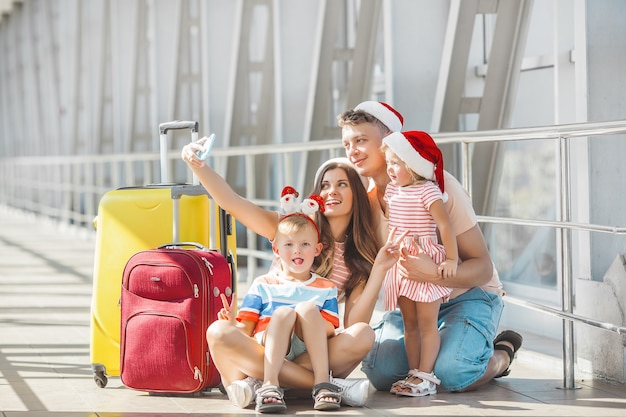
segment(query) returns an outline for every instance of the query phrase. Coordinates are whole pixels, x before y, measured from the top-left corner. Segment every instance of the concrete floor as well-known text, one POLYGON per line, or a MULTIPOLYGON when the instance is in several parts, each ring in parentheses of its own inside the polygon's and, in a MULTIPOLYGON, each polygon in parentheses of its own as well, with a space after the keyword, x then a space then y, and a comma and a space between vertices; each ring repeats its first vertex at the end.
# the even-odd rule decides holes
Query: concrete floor
MULTIPOLYGON (((253 408, 242 410, 236 408, 217 390, 195 397, 154 396, 126 388, 117 377, 110 377, 106 388, 98 388, 94 381, 90 361, 89 330, 94 248, 94 234, 58 226, 0 206, 0 417, 84 417, 89 416, 124 417, 155 416, 246 415, 255 414, 253 408)), ((479 391, 461 394, 441 392, 434 396, 422 398, 397 397, 385 392, 376 392, 364 408, 343 407, 337 412, 314 412, 311 399, 287 398, 288 415, 425 415, 450 416, 626 416, 626 388, 590 380, 576 380, 578 389, 564 391, 559 343, 525 333, 525 343, 512 367, 511 375, 493 382, 479 391)), ((353 376, 361 376, 356 370, 353 376)))

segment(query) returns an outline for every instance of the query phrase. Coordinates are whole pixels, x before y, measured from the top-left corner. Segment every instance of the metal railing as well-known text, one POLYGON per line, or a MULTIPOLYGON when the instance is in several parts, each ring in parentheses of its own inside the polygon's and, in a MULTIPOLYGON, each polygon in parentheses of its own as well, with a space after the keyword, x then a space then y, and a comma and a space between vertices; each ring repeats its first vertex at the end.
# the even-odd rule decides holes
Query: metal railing
MULTIPOLYGON (((0 158, 0 204, 22 209, 88 228, 97 214, 98 201, 106 191, 124 186, 140 185, 155 177, 159 162, 159 153, 144 153, 121 155, 88 155, 0 158)), ((570 234, 572 230, 606 233, 617 235, 626 234, 626 228, 571 222, 570 155, 569 140, 573 138, 626 134, 626 120, 620 121, 503 130, 433 134, 438 144, 459 144, 461 148, 462 183, 471 193, 471 145, 477 143, 549 139, 558 141, 557 173, 560 208, 557 221, 479 216, 479 222, 554 228, 558 230, 561 273, 561 292, 562 308, 558 309, 508 296, 504 297, 508 302, 555 316, 563 319, 563 353, 564 389, 574 388, 574 354, 573 323, 578 322, 626 335, 626 328, 618 324, 607 323, 573 313, 573 288, 570 234)), ((245 197, 259 205, 269 208, 276 207, 277 202, 257 198, 255 186, 256 159, 260 157, 270 157, 278 172, 303 172, 295 161, 304 160, 309 151, 324 151, 331 157, 343 155, 344 151, 340 140, 334 139, 307 143, 255 146, 213 149, 210 162, 218 172, 223 173, 230 157, 243 157, 245 161, 245 197)), ((249 276, 255 276, 257 259, 271 259, 271 253, 257 249, 255 233, 246 230, 248 246, 237 248, 237 256, 247 258, 249 276)), ((179 164, 178 177, 184 176, 183 182, 191 182, 191 175, 180 159, 179 151, 172 151, 167 155, 172 164, 179 164)), ((303 190, 305 178, 299 177, 294 185, 303 190)), ((280 176, 274 179, 278 188, 285 184, 284 178, 280 176)))

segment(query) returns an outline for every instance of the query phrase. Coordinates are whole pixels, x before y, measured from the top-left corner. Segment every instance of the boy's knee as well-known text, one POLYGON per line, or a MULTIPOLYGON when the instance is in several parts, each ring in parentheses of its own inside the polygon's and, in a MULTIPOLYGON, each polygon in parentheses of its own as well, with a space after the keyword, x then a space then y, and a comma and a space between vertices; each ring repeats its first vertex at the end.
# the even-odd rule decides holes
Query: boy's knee
POLYGON ((283 306, 275 309, 272 315, 272 319, 275 323, 279 322, 283 323, 287 320, 291 321, 295 320, 296 312, 293 308, 283 306))
POLYGON ((308 314, 319 314, 319 309, 315 303, 308 301, 303 301, 305 302, 298 303, 295 307, 294 309, 299 315, 304 316, 308 314))

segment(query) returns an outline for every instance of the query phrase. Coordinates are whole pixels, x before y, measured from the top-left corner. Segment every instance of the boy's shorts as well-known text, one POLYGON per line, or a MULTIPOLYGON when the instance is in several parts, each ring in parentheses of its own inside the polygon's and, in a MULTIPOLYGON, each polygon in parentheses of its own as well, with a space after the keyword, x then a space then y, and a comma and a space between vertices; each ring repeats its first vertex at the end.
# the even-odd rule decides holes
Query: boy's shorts
MULTIPOLYGON (((306 347, 302 339, 301 339, 292 331, 289 350, 284 358, 292 362, 295 358, 306 352, 306 347)), ((254 336, 258 343, 264 346, 264 341, 265 331, 257 333, 254 336)))

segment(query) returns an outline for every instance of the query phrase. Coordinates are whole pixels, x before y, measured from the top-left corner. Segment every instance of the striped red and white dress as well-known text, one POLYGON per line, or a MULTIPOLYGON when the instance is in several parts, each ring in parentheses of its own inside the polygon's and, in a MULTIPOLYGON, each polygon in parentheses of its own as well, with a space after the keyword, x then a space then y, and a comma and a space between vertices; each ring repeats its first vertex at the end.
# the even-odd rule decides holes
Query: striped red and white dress
MULTIPOLYGON (((389 230, 397 226, 397 235, 409 230, 404 243, 410 254, 418 254, 418 249, 413 240, 417 240, 424 251, 429 254, 435 263, 439 264, 446 259, 444 246, 437 242, 436 224, 430 213, 430 207, 433 202, 442 199, 442 194, 438 186, 430 180, 421 184, 402 187, 398 187, 392 184, 388 184, 384 197, 387 203, 389 218, 389 230)), ((400 276, 396 264, 387 273, 383 286, 383 305, 386 310, 396 309, 398 297, 403 296, 417 302, 432 302, 440 299, 447 300, 453 289, 446 287, 426 282, 417 282, 400 276)))

